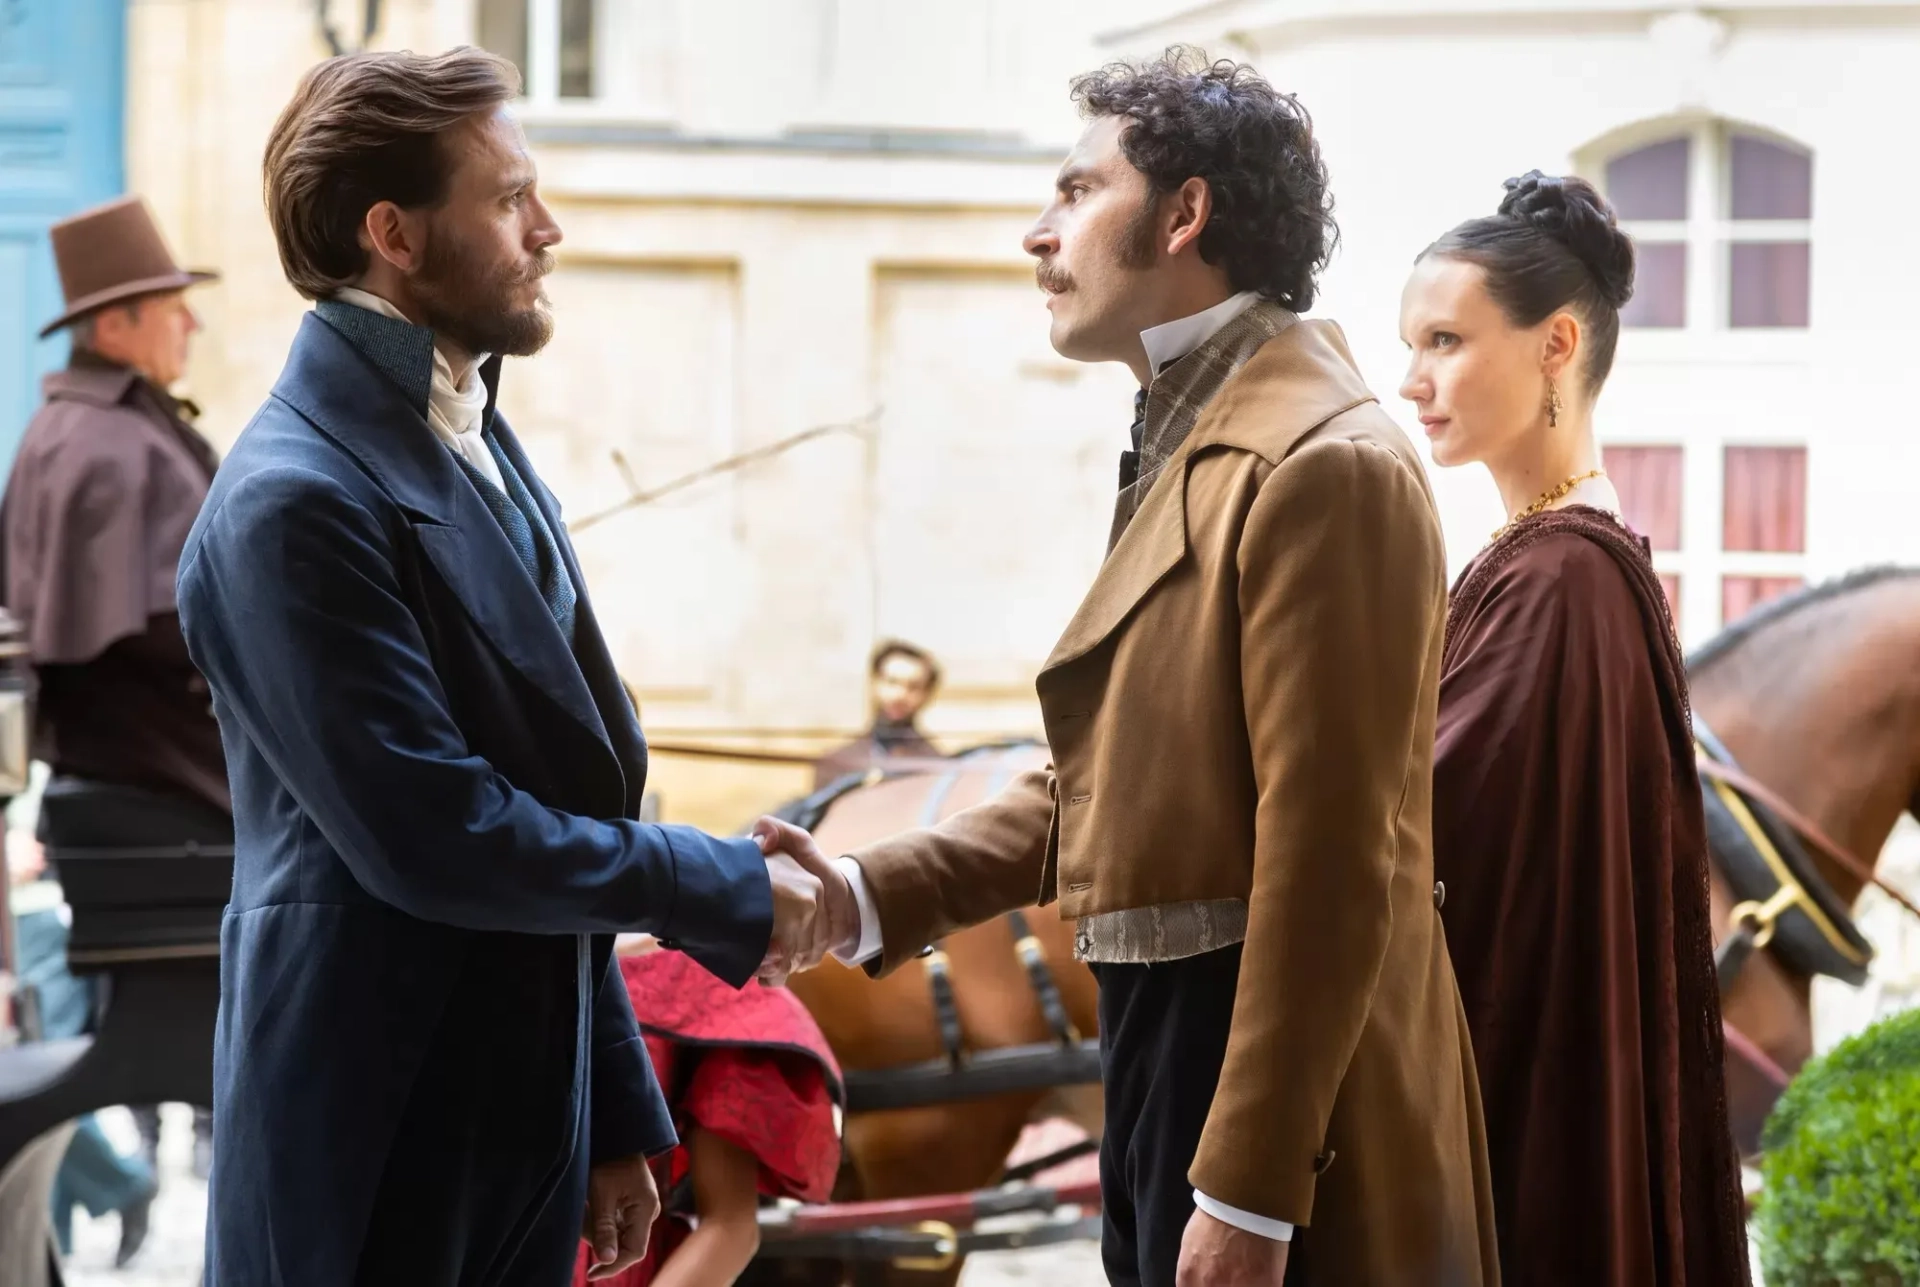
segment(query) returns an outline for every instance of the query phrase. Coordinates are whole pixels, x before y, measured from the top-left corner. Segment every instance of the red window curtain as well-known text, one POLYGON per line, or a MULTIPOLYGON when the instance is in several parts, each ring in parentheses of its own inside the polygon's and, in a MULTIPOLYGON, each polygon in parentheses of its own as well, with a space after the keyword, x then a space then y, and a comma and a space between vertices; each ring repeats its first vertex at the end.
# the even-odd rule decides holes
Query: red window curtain
POLYGON ((1801 553, 1805 550, 1807 455, 1804 447, 1727 447, 1724 460, 1723 551, 1801 553))
POLYGON ((1603 463, 1621 499, 1623 514, 1629 526, 1647 538, 1655 551, 1669 552, 1681 549, 1682 487, 1682 449, 1677 446, 1633 446, 1608 446, 1603 449, 1603 463))
POLYGON ((1722 623, 1731 624, 1742 616, 1765 603, 1801 587, 1804 583, 1800 577, 1755 577, 1729 576, 1722 579, 1722 623))

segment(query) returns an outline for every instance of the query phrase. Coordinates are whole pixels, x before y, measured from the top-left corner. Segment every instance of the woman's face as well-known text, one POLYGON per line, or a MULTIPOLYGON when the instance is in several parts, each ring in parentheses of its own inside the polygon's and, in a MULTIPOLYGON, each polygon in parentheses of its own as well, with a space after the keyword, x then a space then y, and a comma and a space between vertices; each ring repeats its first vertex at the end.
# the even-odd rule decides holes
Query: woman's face
MULTIPOLYGON (((1399 394, 1415 405, 1438 465, 1451 466, 1508 459, 1519 445, 1545 427, 1547 395, 1546 367, 1556 322, 1568 316, 1560 313, 1531 328, 1515 328, 1487 292, 1483 268, 1461 260, 1431 254, 1417 263, 1403 293, 1399 334, 1412 355, 1399 394)), ((1562 399, 1574 394, 1562 380, 1562 399)))

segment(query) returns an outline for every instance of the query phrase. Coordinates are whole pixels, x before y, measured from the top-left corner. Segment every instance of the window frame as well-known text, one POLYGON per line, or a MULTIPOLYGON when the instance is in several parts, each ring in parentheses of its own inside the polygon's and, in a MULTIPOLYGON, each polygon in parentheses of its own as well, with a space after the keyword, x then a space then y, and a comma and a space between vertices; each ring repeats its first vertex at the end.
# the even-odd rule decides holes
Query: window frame
MULTIPOLYGON (((562 0, 519 0, 527 14, 526 82, 513 110, 521 119, 546 122, 603 121, 652 126, 670 126, 672 121, 667 72, 671 59, 671 48, 652 48, 635 0, 593 0, 593 95, 586 98, 562 98, 559 93, 562 59, 562 0)), ((465 0, 469 40, 478 45, 480 0, 465 0)))
POLYGON ((1741 134, 1814 157, 1813 149, 1774 131, 1712 116, 1619 142, 1596 155, 1588 171, 1604 193, 1608 163, 1640 149, 1683 137, 1689 142, 1687 218, 1683 220, 1621 220, 1621 227, 1638 242, 1680 243, 1686 246, 1685 323, 1678 328, 1622 327, 1621 346, 1676 361, 1698 361, 1709 348, 1722 357, 1726 349, 1748 352, 1758 361, 1789 361, 1801 355, 1818 318, 1809 266, 1809 318, 1805 327, 1732 327, 1732 288, 1729 246, 1737 242, 1815 242, 1815 220, 1732 219, 1732 138, 1741 134))

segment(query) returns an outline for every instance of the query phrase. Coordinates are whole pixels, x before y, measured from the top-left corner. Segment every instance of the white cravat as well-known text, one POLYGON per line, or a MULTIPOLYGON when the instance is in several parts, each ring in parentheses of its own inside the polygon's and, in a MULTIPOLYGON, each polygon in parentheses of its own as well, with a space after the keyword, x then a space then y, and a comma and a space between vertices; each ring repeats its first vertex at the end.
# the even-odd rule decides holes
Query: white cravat
MULTIPOLYGON (((506 490, 499 466, 482 433, 481 418, 489 395, 478 371, 488 355, 476 355, 461 362, 458 371, 436 342, 427 418, 431 430, 450 450, 461 456, 497 487, 506 490)), ((343 287, 334 295, 338 301, 400 321, 413 323, 390 302, 365 290, 343 287)))
MULTIPOLYGON (((1150 328, 1140 335, 1154 375, 1199 347, 1261 297, 1255 291, 1241 292, 1202 312, 1150 328)), ((863 873, 851 857, 842 856, 834 860, 847 879, 858 905, 859 922, 857 932, 848 935, 831 953, 849 966, 861 965, 881 953, 883 945, 877 905, 863 873)), ((1197 1208, 1215 1219, 1246 1232, 1277 1241, 1291 1241, 1293 1225, 1232 1207, 1195 1190, 1194 1197, 1197 1208)))

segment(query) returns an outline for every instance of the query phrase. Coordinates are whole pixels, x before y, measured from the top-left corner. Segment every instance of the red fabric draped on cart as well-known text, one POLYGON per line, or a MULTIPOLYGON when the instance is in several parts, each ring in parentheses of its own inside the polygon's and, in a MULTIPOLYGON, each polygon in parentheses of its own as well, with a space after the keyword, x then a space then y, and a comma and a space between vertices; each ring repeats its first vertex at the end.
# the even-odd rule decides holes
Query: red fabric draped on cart
MULTIPOLYGON (((616 1287, 645 1287, 692 1229, 686 1139, 695 1125, 720 1136, 758 1158, 760 1194, 818 1203, 829 1198, 841 1156, 833 1109, 843 1098, 839 1067, 811 1016, 790 992, 751 984, 736 992, 679 952, 659 950, 621 958, 622 973, 658 1079, 671 1106, 683 1144, 653 1163, 664 1207, 643 1262, 607 1282, 616 1287)), ((576 1287, 586 1284, 587 1248, 583 1242, 573 1278, 576 1287)))

